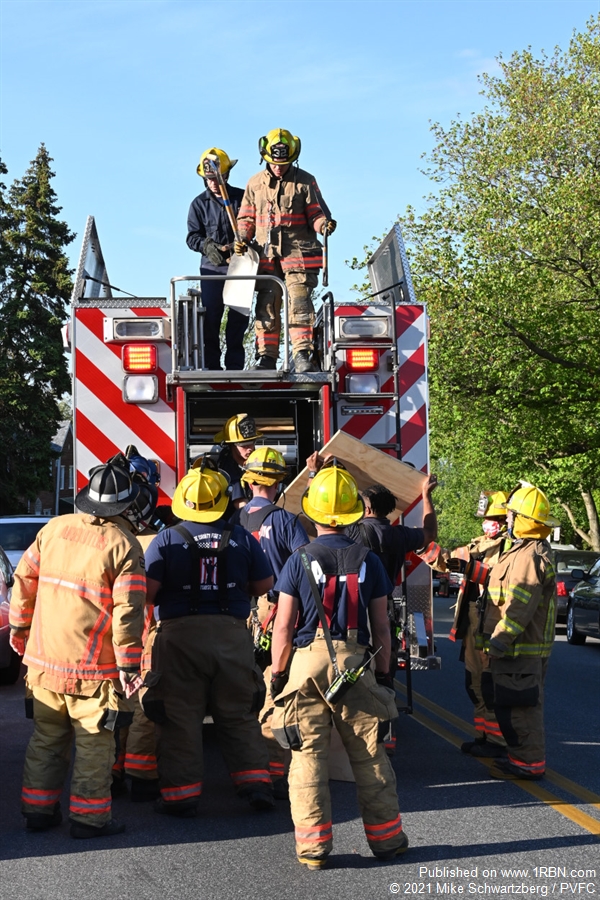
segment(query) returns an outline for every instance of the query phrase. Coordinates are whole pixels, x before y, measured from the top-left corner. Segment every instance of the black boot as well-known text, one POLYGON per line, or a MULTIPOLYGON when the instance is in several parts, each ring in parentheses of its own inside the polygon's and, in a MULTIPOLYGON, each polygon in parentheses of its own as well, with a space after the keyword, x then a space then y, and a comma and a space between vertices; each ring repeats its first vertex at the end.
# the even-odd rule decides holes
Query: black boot
POLYGON ((45 831, 62 824, 62 814, 60 808, 60 804, 56 804, 53 812, 49 814, 39 813, 30 814, 26 816, 26 828, 30 831, 45 831))
POLYGON ((312 352, 308 350, 300 350, 295 353, 293 358, 295 373, 300 374, 308 372, 314 372, 319 371, 317 366, 314 363, 312 359, 312 352))
POLYGON ((71 824, 70 833, 72 838, 83 839, 94 838, 114 835, 123 833, 126 828, 125 824, 120 823, 115 820, 111 820, 104 825, 99 827, 71 820, 71 824))
POLYGON ((132 802, 149 802, 158 799, 160 795, 158 779, 144 779, 133 776, 131 778, 131 798, 132 802))
POLYGON ((277 365, 277 361, 271 357, 263 355, 258 358, 258 363, 252 367, 252 370, 276 370, 277 365))

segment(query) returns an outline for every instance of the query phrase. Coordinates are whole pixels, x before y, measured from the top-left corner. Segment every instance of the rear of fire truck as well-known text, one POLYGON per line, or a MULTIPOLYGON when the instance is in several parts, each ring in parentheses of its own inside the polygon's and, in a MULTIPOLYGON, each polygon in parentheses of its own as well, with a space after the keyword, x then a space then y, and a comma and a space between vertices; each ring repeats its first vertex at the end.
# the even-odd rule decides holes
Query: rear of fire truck
MULTIPOLYGON (((284 455, 292 479, 303 469, 306 458, 340 430, 417 468, 428 473, 427 380, 427 318, 425 306, 416 301, 399 225, 394 227, 368 263, 373 295, 355 302, 337 302, 331 293, 324 294, 317 318, 316 336, 322 371, 298 374, 290 370, 286 290, 284 294, 283 365, 278 371, 212 371, 204 369, 202 279, 199 275, 172 278, 169 297, 116 297, 105 265, 93 217, 87 221, 74 288, 68 342, 73 353, 73 396, 77 490, 86 483, 89 470, 134 443, 140 453, 157 461, 161 475, 159 503, 170 503, 176 484, 199 454, 219 452, 212 439, 227 418, 241 412, 253 416, 266 444, 277 448, 284 455)), ((399 614, 407 623, 402 665, 411 668, 436 668, 440 665, 434 650, 431 577, 430 569, 415 555, 409 553, 402 582, 394 591, 399 614)), ((422 500, 418 496, 402 517, 407 526, 422 524, 422 500)))

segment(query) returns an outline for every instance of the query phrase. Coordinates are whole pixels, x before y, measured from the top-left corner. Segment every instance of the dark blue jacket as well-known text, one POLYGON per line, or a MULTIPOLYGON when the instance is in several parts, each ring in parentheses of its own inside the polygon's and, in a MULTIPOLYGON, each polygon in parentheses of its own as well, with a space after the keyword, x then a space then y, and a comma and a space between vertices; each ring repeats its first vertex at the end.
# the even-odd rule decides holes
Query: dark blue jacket
MULTIPOLYGON (((186 241, 189 248, 202 254, 202 244, 207 237, 211 238, 221 245, 233 243, 234 237, 224 204, 220 198, 207 189, 193 200, 190 206, 187 223, 188 233, 186 241)), ((228 193, 233 209, 237 216, 244 193, 243 189, 228 186, 228 193)), ((203 255, 200 266, 204 267, 215 268, 203 255)))

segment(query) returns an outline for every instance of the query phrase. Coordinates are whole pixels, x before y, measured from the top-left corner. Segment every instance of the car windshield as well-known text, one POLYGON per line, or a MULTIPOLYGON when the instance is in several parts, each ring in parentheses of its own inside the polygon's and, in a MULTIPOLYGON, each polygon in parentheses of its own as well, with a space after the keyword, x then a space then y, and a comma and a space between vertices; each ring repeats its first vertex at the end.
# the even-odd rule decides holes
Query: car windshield
POLYGON ((557 574, 568 573, 575 569, 582 569, 587 572, 598 557, 597 553, 582 551, 584 552, 561 553, 556 555, 556 566, 557 574))
POLYGON ((41 520, 38 522, 0 522, 0 545, 6 551, 25 550, 33 543, 39 530, 46 524, 46 520, 41 520))

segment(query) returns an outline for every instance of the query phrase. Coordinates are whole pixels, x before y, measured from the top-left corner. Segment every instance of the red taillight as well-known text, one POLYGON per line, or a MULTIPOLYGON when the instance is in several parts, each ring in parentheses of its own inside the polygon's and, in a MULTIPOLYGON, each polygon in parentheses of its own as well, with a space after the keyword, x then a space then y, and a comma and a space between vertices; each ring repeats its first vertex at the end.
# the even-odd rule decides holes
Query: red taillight
POLYGON ((346 361, 348 369, 352 371, 372 372, 378 369, 379 365, 379 351, 376 349, 348 349, 346 352, 346 361))
POLYGON ((568 596, 568 593, 566 585, 564 581, 557 581, 556 586, 556 590, 557 596, 564 597, 568 596))
POLYGON ((127 344, 123 345, 122 361, 125 372, 140 374, 147 374, 156 372, 157 368, 157 349, 155 344, 139 344, 127 344))

